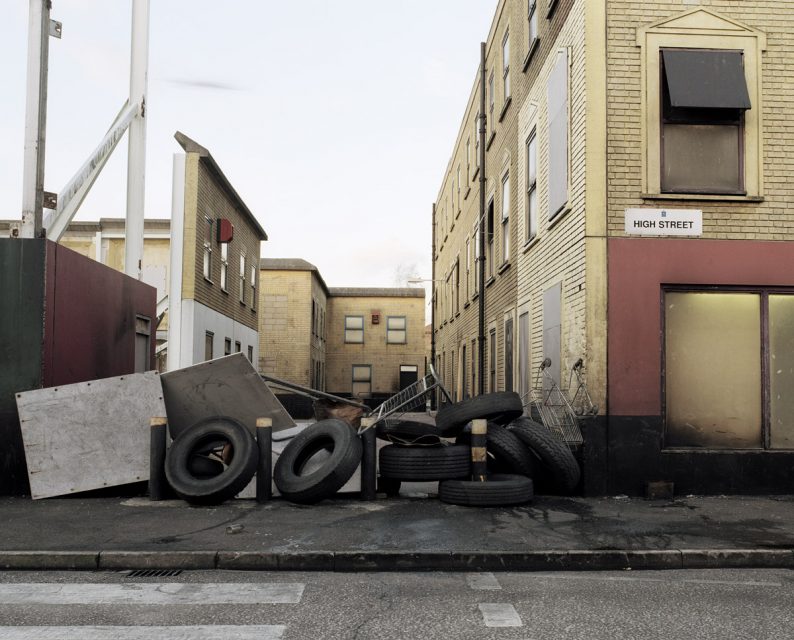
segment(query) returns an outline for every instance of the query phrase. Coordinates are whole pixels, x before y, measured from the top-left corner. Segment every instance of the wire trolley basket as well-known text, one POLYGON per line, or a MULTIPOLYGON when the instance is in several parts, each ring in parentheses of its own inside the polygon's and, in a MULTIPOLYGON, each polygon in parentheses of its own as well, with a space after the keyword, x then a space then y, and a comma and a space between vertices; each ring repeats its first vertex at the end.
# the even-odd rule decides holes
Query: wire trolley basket
POLYGON ((583 441, 579 420, 597 414, 597 407, 593 404, 582 376, 583 370, 583 362, 581 358, 573 365, 569 379, 568 392, 559 386, 549 370, 553 362, 547 357, 539 366, 534 385, 529 394, 529 413, 532 418, 541 422, 555 437, 569 445, 580 445, 583 441), (571 398, 569 394, 576 378, 576 388, 571 398))

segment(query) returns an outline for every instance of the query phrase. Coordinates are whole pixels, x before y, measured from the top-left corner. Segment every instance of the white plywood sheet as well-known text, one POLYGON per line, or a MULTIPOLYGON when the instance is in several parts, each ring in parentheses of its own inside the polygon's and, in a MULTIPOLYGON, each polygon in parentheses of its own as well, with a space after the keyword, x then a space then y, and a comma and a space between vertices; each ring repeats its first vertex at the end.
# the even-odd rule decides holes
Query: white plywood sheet
POLYGON ((126 484, 147 480, 149 476, 150 418, 166 415, 160 378, 156 372, 143 373, 19 393, 16 398, 32 496, 37 499, 126 484))

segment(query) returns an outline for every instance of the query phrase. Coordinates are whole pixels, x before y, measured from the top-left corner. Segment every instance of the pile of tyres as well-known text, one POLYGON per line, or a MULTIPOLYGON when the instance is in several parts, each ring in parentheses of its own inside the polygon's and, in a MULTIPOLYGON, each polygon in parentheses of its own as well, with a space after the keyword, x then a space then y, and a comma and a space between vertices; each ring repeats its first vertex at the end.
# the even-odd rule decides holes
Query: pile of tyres
POLYGON ((439 481, 438 497, 445 503, 468 506, 503 506, 525 504, 534 498, 535 481, 539 482, 544 491, 564 494, 572 492, 580 482, 580 467, 570 448, 552 435, 544 425, 525 417, 520 395, 510 392, 498 392, 474 397, 463 401, 442 406, 436 416, 435 424, 400 422, 379 426, 378 436, 393 441, 379 451, 379 480, 382 490, 390 495, 396 495, 403 481, 439 481), (487 474, 484 480, 479 478, 472 479, 471 422, 478 419, 487 419, 486 446, 487 474))
MULTIPOLYGON (((438 497, 445 503, 469 506, 501 506, 525 504, 534 498, 535 482, 547 492, 571 493, 580 482, 580 468, 570 448, 553 436, 545 426, 525 416, 520 396, 511 392, 497 392, 441 406, 433 423, 393 420, 380 422, 374 427, 378 438, 388 442, 378 451, 378 490, 388 496, 398 496, 402 482, 438 481, 438 497), (486 447, 487 475, 472 480, 471 422, 480 419, 487 420, 486 447)), ((247 486, 259 467, 259 449, 253 435, 245 426, 230 418, 218 416, 202 421, 183 432, 171 443, 165 458, 165 474, 176 495, 193 504, 217 504, 235 496, 247 486)), ((361 463, 363 452, 362 440, 355 427, 342 419, 325 419, 308 426, 287 443, 274 465, 272 479, 284 499, 301 504, 313 504, 336 494, 351 478, 361 463)))

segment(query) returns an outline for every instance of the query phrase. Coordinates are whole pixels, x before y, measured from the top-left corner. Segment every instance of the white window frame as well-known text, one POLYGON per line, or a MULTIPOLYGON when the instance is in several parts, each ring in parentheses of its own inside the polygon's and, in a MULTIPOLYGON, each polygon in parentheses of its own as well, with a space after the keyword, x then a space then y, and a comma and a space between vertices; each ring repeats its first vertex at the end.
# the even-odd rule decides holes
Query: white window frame
POLYGON ((243 304, 245 304, 245 279, 246 281, 245 271, 246 263, 245 256, 242 252, 240 255, 240 263, 239 286, 239 301, 243 304))
POLYGON ((509 170, 503 175, 502 182, 502 220, 501 224, 502 230, 502 263, 505 264, 510 260, 510 208, 511 204, 510 199, 510 173, 509 170))
POLYGON ((526 174, 527 178, 526 191, 526 220, 525 222, 526 234, 525 242, 530 242, 537 236, 538 228, 538 201, 537 178, 538 160, 537 151, 537 130, 534 126, 526 142, 526 174), (534 197, 534 208, 532 205, 534 197))
POLYGON ((503 103, 506 103, 511 97, 510 70, 510 48, 509 29, 505 33, 502 43, 503 83, 503 103))
POLYGON ((228 259, 229 243, 224 241, 221 245, 221 261, 220 284, 222 291, 229 293, 228 292, 227 288, 228 282, 228 259))
POLYGON ((212 243, 213 221, 209 218, 205 218, 205 234, 203 242, 203 275, 206 280, 211 282, 212 252, 212 243))

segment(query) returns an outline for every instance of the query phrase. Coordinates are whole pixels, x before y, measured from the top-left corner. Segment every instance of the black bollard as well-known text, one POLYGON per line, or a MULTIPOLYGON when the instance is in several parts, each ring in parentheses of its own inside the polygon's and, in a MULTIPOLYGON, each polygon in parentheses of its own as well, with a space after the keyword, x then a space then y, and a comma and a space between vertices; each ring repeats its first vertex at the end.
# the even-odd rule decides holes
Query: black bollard
POLYGON ((272 496, 272 418, 259 418, 256 422, 256 433, 259 455, 259 459, 256 478, 256 496, 257 502, 262 503, 269 501, 272 496))
POLYGON ((374 426, 374 420, 371 418, 362 418, 361 425, 363 430, 360 435, 363 447, 361 466, 361 499, 367 501, 371 501, 376 499, 377 473, 376 470, 377 451, 376 442, 376 430, 374 426))
POLYGON ((150 459, 149 482, 149 496, 151 501, 159 501, 166 498, 168 487, 168 483, 165 474, 165 465, 167 434, 167 418, 163 417, 155 417, 150 419, 150 459))
POLYGON ((483 419, 472 420, 471 440, 472 472, 473 480, 482 482, 486 481, 487 473, 487 420, 483 419))

